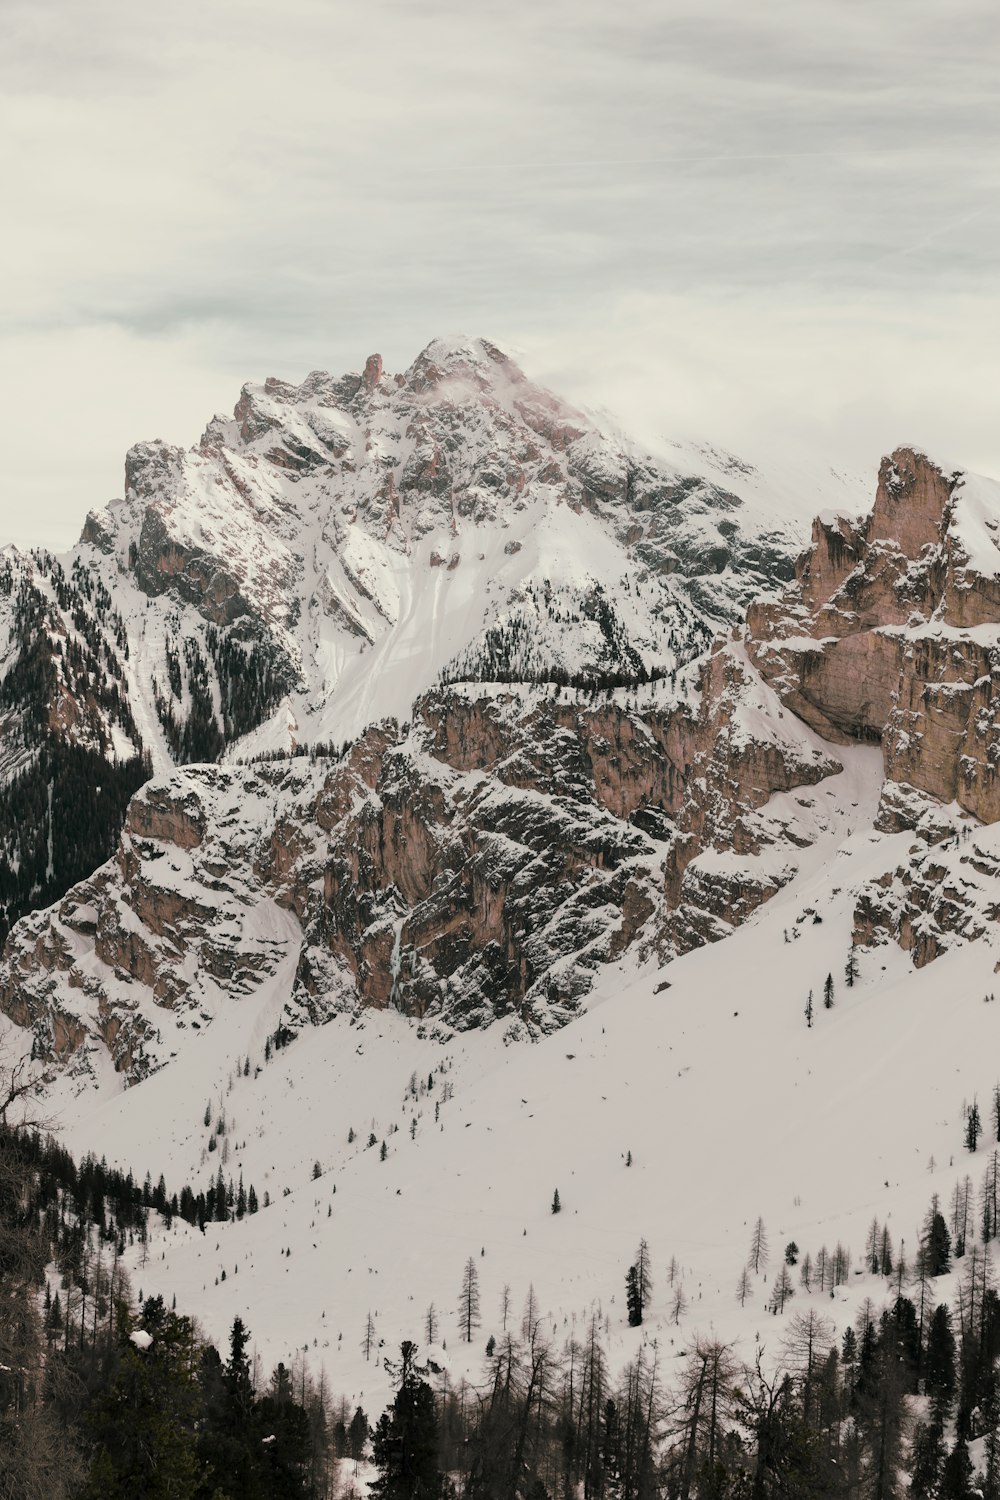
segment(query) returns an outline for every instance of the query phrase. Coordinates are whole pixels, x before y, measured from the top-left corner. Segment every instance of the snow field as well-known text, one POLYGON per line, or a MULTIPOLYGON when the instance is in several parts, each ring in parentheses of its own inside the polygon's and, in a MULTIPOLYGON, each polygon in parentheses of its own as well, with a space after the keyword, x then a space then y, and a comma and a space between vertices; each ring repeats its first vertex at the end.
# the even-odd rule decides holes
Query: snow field
POLYGON ((766 1222, 772 1277, 789 1239, 804 1253, 845 1244, 857 1268, 871 1219, 886 1223, 909 1262, 933 1191, 946 1209, 954 1183, 970 1173, 976 1193, 988 1155, 989 1130, 975 1157, 963 1151, 962 1104, 977 1094, 985 1117, 1000 1068, 1000 1008, 986 1003, 997 955, 989 941, 958 949, 918 972, 896 947, 863 952, 856 987, 843 984, 856 887, 895 864, 913 837, 870 832, 881 774, 877 750, 846 751, 845 773, 801 793, 821 805, 827 830, 803 856, 799 876, 727 940, 689 954, 665 968, 626 966, 605 971, 582 1018, 534 1045, 504 1045, 502 1026, 436 1041, 393 1012, 335 1019, 263 1061, 263 1041, 283 982, 188 1042, 182 1059, 125 1094, 84 1095, 64 1105, 64 1134, 72 1146, 197 1189, 218 1169, 219 1153, 206 1154, 205 1105, 226 1115, 230 1155, 224 1171, 271 1195, 271 1206, 238 1223, 154 1230, 146 1256, 130 1250, 135 1289, 173 1296, 220 1341, 237 1313, 247 1321, 266 1365, 307 1347, 311 1365, 326 1368, 332 1390, 376 1413, 388 1394, 387 1376, 359 1350, 368 1311, 388 1353, 406 1336, 422 1340, 425 1309, 434 1302, 456 1380, 478 1375, 486 1338, 499 1331, 502 1288, 509 1284, 516 1323, 531 1283, 556 1342, 581 1333, 594 1309, 605 1319, 611 1360, 621 1365, 651 1338, 673 1357, 699 1332, 775 1350, 791 1314, 809 1305, 845 1325, 864 1298, 885 1299, 886 1283, 855 1273, 834 1298, 799 1287, 781 1318, 766 1311, 771 1281, 752 1277, 752 1296, 741 1309, 735 1291, 757 1215, 766 1222), (624 1273, 642 1236, 652 1249, 654 1301, 641 1330, 625 1326, 624 1273), (483 1322, 471 1346, 461 1343, 457 1307, 463 1265, 471 1254, 479 1274, 483 1322), (687 1310, 674 1322, 670 1258, 679 1264, 687 1310), (827 972, 836 984, 833 1010, 821 1004, 827 972), (812 1030, 803 1016, 809 988, 816 1008, 812 1030), (250 1077, 235 1071, 249 1051, 250 1077), (563 1211, 550 1213, 556 1187, 563 1211))

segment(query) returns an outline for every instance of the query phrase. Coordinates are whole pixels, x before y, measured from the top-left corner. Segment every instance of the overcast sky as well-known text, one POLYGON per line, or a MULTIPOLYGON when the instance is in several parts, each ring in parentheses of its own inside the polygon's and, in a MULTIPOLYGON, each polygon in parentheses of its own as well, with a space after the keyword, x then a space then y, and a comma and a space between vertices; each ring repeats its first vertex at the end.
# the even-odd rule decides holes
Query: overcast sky
POLYGON ((0 289, 0 435, 4 459, 0 538, 68 545, 90 507, 120 493, 124 449, 138 438, 194 443, 212 412, 232 409, 243 380, 359 368, 374 349, 398 370, 435 334, 481 333, 515 352, 528 372, 576 400, 615 411, 641 435, 701 436, 751 454, 789 442, 857 467, 904 440, 1000 476, 1000 26, 994 0, 347 0, 86 0, 4 0, 0 10, 0 289))

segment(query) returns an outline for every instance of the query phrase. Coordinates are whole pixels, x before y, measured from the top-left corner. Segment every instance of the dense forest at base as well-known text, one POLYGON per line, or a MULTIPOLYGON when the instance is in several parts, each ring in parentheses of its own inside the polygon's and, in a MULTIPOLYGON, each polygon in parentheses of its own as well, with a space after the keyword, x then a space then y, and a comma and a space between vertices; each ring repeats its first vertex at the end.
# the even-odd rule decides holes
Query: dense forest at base
MULTIPOLYGON (((165 1183, 139 1182, 88 1156, 80 1163, 49 1137, 0 1124, 0 1494, 29 1500, 104 1500, 138 1496, 179 1500, 327 1500, 367 1486, 376 1500, 892 1500, 1000 1500, 1000 1310, 991 1247, 997 1238, 1000 1150, 991 1151, 977 1201, 969 1178, 956 1186, 948 1213, 932 1198, 912 1266, 897 1255, 886 1227, 873 1220, 861 1262, 885 1300, 867 1299, 839 1338, 823 1305, 851 1275, 852 1257, 843 1247, 802 1254, 794 1243, 770 1257, 763 1221, 758 1220, 734 1297, 741 1302, 767 1288, 765 1313, 774 1330, 748 1362, 733 1345, 714 1337, 678 1337, 667 1346, 646 1329, 654 1261, 644 1241, 624 1271, 626 1317, 637 1338, 635 1357, 618 1373, 607 1354, 611 1316, 597 1307, 583 1335, 564 1338, 530 1291, 519 1314, 506 1287, 498 1309, 482 1308, 476 1258, 467 1260, 455 1308, 464 1358, 481 1344, 481 1371, 477 1379, 451 1379, 440 1312, 431 1305, 396 1358, 386 1358, 369 1313, 361 1340, 365 1358, 385 1361, 396 1395, 375 1425, 331 1391, 325 1371, 310 1369, 308 1349, 264 1377, 251 1357, 252 1331, 237 1317, 223 1353, 206 1340, 187 1311, 132 1291, 125 1261, 140 1275, 152 1222, 181 1212, 195 1227, 250 1211, 240 1193, 169 1193, 165 1183), (939 1294, 940 1278, 956 1270, 950 1302, 939 1294)), ((974 1105, 965 1120, 965 1147, 974 1154, 985 1129, 974 1105)), ((17 1070, 1 1090, 0 1119, 22 1091, 17 1070)))

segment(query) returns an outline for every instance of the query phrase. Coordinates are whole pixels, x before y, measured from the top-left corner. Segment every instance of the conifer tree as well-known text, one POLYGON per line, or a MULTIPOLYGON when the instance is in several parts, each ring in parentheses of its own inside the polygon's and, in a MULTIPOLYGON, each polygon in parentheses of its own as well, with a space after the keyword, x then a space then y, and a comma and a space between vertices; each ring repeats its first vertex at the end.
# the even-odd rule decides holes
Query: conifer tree
POLYGON ((925 1252, 927 1272, 932 1277, 943 1275, 950 1269, 951 1259, 951 1242, 946 1223, 941 1213, 938 1197, 934 1195, 925 1225, 923 1243, 925 1252))
POLYGON ((641 1324, 642 1317, 636 1268, 633 1264, 628 1267, 626 1275, 626 1307, 629 1326, 637 1326, 641 1324))
POLYGON ((646 1240, 641 1239, 634 1262, 628 1269, 626 1277, 626 1298, 628 1321, 631 1326, 639 1326, 643 1320, 643 1315, 650 1298, 652 1289, 652 1279, 649 1248, 646 1240))
POLYGON ((401 1347, 401 1362, 398 1373, 399 1385, 392 1405, 379 1419, 372 1441, 372 1455, 377 1474, 368 1491, 374 1500, 437 1500, 441 1493, 442 1477, 438 1467, 438 1426, 433 1391, 415 1367, 416 1348, 410 1341, 404 1341, 401 1347))
POLYGON ((974 1099, 968 1110, 965 1135, 965 1143, 968 1150, 973 1154, 977 1149, 978 1141, 982 1132, 981 1119, 977 1101, 974 1099))
POLYGON ((464 1266, 458 1311, 463 1340, 471 1344, 473 1332, 480 1324, 480 1301, 478 1273, 474 1259, 471 1255, 464 1266))

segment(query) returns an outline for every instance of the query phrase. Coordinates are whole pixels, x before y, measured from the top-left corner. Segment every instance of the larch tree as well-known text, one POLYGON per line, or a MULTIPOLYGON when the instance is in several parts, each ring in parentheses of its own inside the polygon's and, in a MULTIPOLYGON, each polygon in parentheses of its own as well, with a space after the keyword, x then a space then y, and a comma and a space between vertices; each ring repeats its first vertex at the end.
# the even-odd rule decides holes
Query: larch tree
POLYGON ((463 1272, 458 1313, 464 1342, 471 1343, 473 1332, 480 1324, 480 1301, 478 1273, 474 1258, 470 1256, 465 1265, 463 1272))
POLYGON ((765 1269, 768 1263, 768 1241, 762 1217, 758 1217, 754 1227, 748 1261, 748 1266, 756 1275, 765 1269))
POLYGON ((855 947, 853 943, 849 949, 847 961, 845 967, 845 983, 848 988, 852 988, 857 980, 859 973, 855 947))

